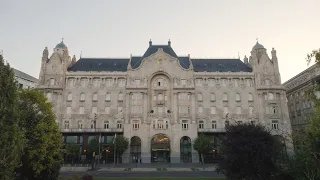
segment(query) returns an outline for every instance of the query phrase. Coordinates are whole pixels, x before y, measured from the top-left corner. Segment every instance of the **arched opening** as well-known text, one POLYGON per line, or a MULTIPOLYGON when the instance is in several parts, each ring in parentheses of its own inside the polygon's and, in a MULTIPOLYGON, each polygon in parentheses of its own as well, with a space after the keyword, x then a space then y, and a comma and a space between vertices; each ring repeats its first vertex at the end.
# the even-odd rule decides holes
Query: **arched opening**
POLYGON ((141 139, 139 137, 135 136, 131 138, 130 143, 130 150, 131 162, 134 163, 138 163, 141 158, 141 139))
POLYGON ((163 134, 156 134, 151 140, 151 162, 155 163, 158 162, 163 162, 167 163, 170 162, 170 140, 167 135, 163 134))
POLYGON ((192 150, 191 139, 189 137, 185 136, 180 139, 180 158, 181 162, 186 163, 191 163, 192 161, 192 150))

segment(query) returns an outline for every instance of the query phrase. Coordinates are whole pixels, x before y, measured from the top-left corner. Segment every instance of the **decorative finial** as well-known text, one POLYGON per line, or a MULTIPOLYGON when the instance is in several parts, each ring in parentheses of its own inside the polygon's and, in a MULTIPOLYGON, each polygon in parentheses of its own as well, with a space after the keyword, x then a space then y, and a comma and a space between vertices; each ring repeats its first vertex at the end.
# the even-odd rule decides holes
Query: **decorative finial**
POLYGON ((81 59, 82 56, 82 52, 81 50, 80 57, 81 59))
POLYGON ((150 38, 149 45, 150 48, 152 46, 152 42, 150 38))
POLYGON ((171 40, 169 38, 168 45, 170 48, 171 46, 171 40))
POLYGON ((258 42, 258 38, 256 38, 257 44, 258 42))
POLYGON ((240 59, 240 55, 238 51, 238 59, 240 59))
POLYGON ((64 39, 62 36, 62 43, 64 39))

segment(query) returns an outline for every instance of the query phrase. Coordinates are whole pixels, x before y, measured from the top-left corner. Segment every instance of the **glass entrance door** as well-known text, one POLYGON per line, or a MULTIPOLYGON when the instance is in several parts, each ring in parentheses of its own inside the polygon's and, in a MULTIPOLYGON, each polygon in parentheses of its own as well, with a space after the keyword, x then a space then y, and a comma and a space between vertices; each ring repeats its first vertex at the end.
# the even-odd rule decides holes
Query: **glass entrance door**
POLYGON ((170 151, 160 150, 156 150, 158 151, 152 151, 152 162, 166 163, 170 162, 170 151))

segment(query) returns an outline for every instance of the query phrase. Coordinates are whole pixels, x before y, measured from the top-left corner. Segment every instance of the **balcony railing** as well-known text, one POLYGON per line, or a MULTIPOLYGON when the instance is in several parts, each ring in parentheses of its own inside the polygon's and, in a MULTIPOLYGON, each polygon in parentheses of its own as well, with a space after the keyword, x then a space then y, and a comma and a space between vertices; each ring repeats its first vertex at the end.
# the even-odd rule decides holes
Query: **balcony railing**
POLYGON ((217 129, 209 128, 205 128, 199 129, 198 127, 198 132, 225 132, 225 128, 215 128, 217 129))
POLYGON ((109 129, 99 128, 94 129, 88 128, 80 129, 74 128, 70 128, 72 129, 61 129, 61 132, 123 132, 123 128, 120 129, 116 128, 107 128, 109 129))

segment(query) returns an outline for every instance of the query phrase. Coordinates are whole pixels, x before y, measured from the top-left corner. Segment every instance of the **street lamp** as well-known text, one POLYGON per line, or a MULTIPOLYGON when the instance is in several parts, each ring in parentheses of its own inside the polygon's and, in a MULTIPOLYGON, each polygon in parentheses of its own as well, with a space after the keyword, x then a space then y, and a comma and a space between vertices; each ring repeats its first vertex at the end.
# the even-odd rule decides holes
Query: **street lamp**
MULTIPOLYGON (((100 148, 101 140, 101 131, 99 131, 99 134, 98 145, 99 143, 98 148, 99 148, 98 153, 99 153, 98 156, 98 166, 100 163, 100 150, 101 146, 100 148)), ((95 112, 94 116, 94 120, 95 132, 97 130, 96 123, 97 118, 97 114, 95 112)))

